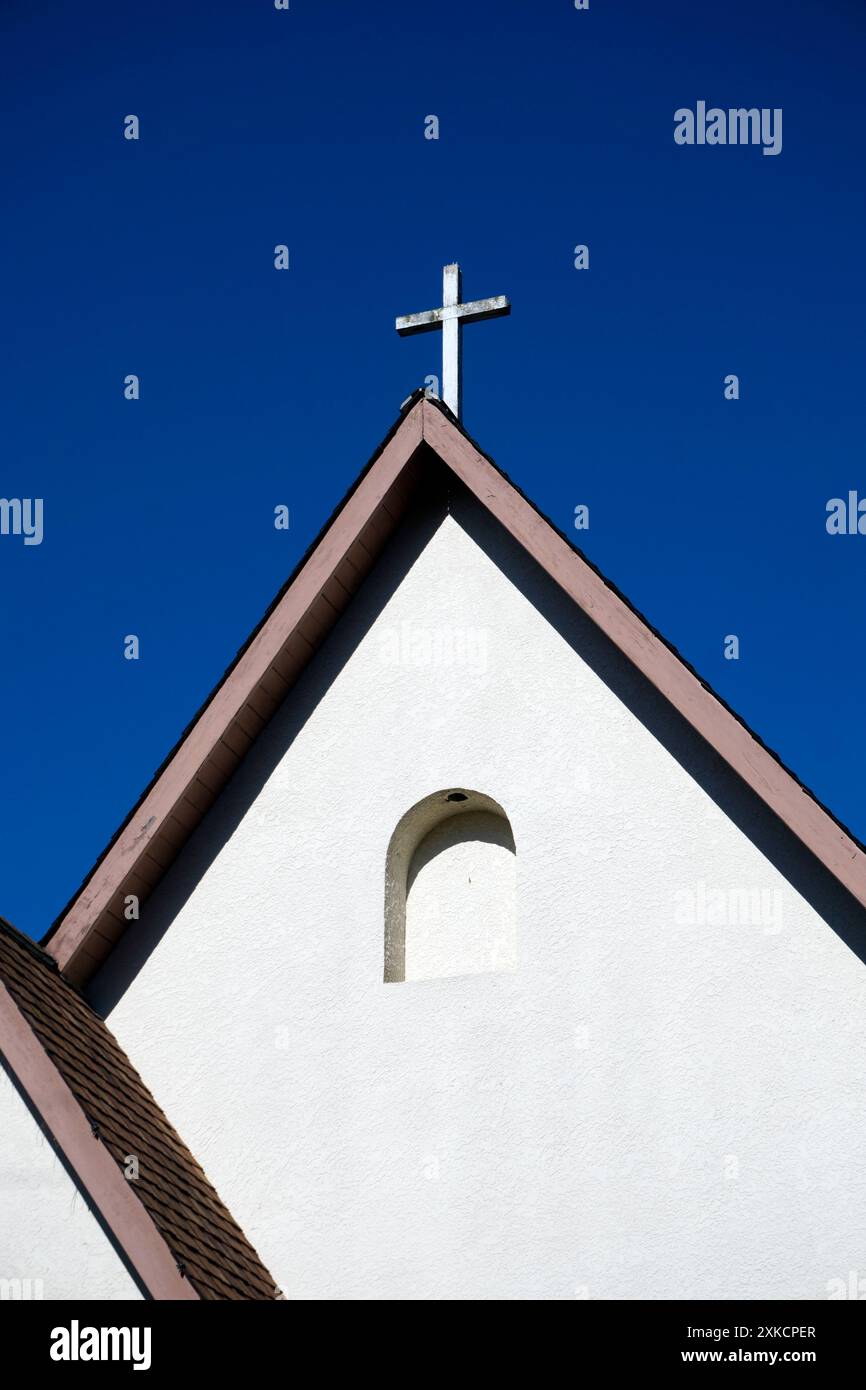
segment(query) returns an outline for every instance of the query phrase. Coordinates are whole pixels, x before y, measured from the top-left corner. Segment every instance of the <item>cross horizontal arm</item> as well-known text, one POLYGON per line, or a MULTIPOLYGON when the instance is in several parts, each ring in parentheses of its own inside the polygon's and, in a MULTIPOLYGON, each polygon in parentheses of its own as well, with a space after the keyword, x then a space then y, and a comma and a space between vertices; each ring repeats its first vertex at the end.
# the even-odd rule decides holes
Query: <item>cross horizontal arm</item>
POLYGON ((480 321, 496 317, 510 315, 511 307, 509 300, 504 296, 496 296, 490 298, 474 301, 464 304, 455 306, 456 316, 460 318, 466 323, 480 321))
POLYGON ((440 327, 445 311, 440 309, 413 314, 401 316, 396 319, 395 326, 399 335, 404 336, 431 331, 440 327))
POLYGON ((401 337, 437 329, 446 321, 460 319, 464 322, 475 322, 510 314, 511 306, 506 296, 496 296, 491 298, 439 308, 429 311, 398 317, 395 323, 396 330, 401 337))

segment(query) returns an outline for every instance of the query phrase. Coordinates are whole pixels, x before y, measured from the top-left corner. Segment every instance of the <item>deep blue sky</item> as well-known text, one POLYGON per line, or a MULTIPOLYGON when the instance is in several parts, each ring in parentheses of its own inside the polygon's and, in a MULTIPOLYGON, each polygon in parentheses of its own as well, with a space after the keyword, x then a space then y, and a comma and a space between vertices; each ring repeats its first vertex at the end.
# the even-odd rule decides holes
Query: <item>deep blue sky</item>
POLYGON ((826 500, 866 486, 863 443, 864 197, 866 6, 861 0, 595 1, 582 13, 568 0, 440 0, 436 5, 293 0, 287 14, 267 0, 148 0, 148 5, 5 2, 0 7, 0 106, 2 110, 2 496, 45 498, 44 544, 0 535, 2 690, 2 915, 39 936, 63 905, 416 385, 438 367, 438 335, 399 340, 393 316, 438 304, 443 263, 460 259, 466 297, 508 293, 513 317, 466 330, 465 426, 563 530, 581 501, 592 509, 583 549, 839 816, 866 838, 862 725, 866 668, 866 537, 828 537, 826 500), (783 149, 677 147, 672 113, 701 99, 720 106, 783 107, 783 149), (143 644, 139 663, 122 659, 122 637, 134 631, 143 644), (722 659, 724 634, 741 636, 740 662, 722 659), (290 245, 291 271, 273 270, 274 244, 290 245), (292 530, 273 530, 273 506, 290 505, 292 530), (141 401, 123 400, 123 377, 141 375, 141 401), (590 245, 590 272, 573 270, 574 244, 590 245), (740 374, 741 400, 723 400, 723 377, 740 374), (140 116, 141 140, 123 140, 123 116, 140 116), (440 141, 423 139, 424 116, 440 117, 440 141))

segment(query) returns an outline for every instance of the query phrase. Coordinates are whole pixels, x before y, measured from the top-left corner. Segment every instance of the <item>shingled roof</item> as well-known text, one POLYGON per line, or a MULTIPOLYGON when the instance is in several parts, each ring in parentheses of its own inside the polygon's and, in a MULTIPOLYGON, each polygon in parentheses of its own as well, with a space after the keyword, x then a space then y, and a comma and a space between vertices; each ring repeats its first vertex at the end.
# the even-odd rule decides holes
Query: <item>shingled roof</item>
POLYGON ((191 1153, 171 1125, 103 1021, 59 970, 55 959, 0 918, 0 1054, 147 1296, 164 1299, 271 1300, 280 1297, 274 1281, 191 1153), (138 1178, 128 1181, 123 1170, 130 1154, 138 1160, 138 1178))

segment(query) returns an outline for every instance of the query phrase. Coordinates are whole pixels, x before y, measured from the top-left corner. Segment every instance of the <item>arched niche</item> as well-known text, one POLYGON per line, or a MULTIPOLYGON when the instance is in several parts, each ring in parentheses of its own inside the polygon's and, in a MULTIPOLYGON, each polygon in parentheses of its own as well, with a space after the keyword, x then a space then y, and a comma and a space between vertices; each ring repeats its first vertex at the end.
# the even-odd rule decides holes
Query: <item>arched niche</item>
POLYGON ((393 833, 386 858, 384 978, 386 982, 411 981, 516 969, 517 952, 515 843, 509 821, 501 805, 485 794, 465 788, 449 788, 426 797, 403 815, 393 833))

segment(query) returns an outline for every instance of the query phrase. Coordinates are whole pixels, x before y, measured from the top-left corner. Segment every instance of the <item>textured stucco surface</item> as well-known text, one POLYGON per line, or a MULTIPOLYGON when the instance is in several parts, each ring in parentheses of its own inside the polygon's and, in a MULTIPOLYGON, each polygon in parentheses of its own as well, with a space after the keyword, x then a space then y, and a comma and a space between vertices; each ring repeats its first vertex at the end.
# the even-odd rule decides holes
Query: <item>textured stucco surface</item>
POLYGON ((847 943, 861 943, 863 922, 848 899, 485 516, 456 500, 451 515, 402 535, 146 908, 142 922, 94 984, 95 1002, 290 1298, 826 1297, 827 1282, 866 1266, 866 966, 847 943), (387 844, 401 816, 421 798, 445 786, 477 787, 505 808, 516 839, 518 966, 513 972, 383 984, 383 883, 387 844))
POLYGON ((4 1069, 0 1066, 0 1281, 23 1281, 19 1286, 0 1283, 0 1298, 27 1296, 55 1300, 80 1299, 139 1299, 141 1295, 83 1197, 57 1157, 4 1069))

